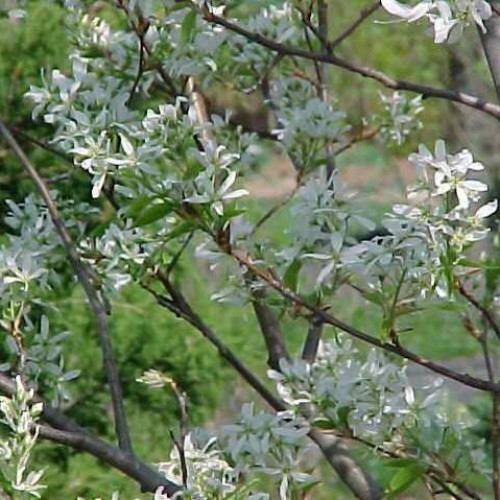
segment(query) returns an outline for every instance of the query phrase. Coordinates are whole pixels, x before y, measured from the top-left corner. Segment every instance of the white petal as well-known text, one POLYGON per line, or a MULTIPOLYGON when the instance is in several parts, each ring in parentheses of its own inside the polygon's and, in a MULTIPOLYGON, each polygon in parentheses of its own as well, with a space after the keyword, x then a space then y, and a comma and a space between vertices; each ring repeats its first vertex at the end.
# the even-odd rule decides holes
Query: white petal
POLYGON ((93 185, 92 192, 92 197, 94 198, 98 198, 100 194, 105 181, 106 175, 105 173, 99 175, 93 185))
POLYGON ((464 188, 473 191, 486 191, 488 190, 488 186, 484 183, 480 181, 470 180, 462 182, 462 185, 464 188))
POLYGON ((122 134, 119 134, 121 139, 121 146, 123 149, 126 155, 131 156, 134 154, 134 149, 131 143, 128 139, 127 137, 122 134))
POLYGON ((233 169, 232 172, 231 170, 221 186, 219 190, 219 192, 221 195, 225 193, 234 183, 236 178, 236 173, 233 169))
POLYGON ((239 189, 226 194, 221 197, 225 200, 227 200, 239 198, 243 196, 249 195, 249 191, 245 189, 239 189))
POLYGON ((476 218, 484 218, 488 217, 497 211, 498 207, 498 200, 494 200, 494 201, 488 203, 484 205, 478 209, 475 215, 476 218))
POLYGON ((421 2, 413 7, 409 7, 395 0, 382 0, 381 2, 384 9, 391 14, 408 20, 408 22, 415 21, 426 15, 429 9, 429 4, 426 2, 421 2))

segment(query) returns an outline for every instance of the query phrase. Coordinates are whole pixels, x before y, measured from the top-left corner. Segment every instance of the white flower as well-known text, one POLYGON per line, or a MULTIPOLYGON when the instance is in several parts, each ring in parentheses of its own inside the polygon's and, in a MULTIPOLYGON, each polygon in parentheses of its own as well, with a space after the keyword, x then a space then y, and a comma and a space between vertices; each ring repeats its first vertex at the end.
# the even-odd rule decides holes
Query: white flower
POLYGON ((413 22, 426 16, 433 6, 433 2, 428 0, 422 1, 413 7, 410 7, 395 0, 381 0, 381 3, 384 9, 391 14, 404 19, 409 22, 413 22))
POLYGON ((239 189, 232 191, 229 190, 236 180, 236 171, 226 169, 227 175, 222 184, 216 190, 214 186, 217 176, 215 172, 211 175, 205 170, 197 179, 197 184, 201 193, 193 195, 184 199, 185 202, 195 204, 205 204, 210 203, 212 208, 219 216, 223 216, 224 212, 224 202, 236 199, 250 194, 246 189, 239 189))
POLYGON ((433 26, 435 43, 441 43, 445 42, 452 43, 456 41, 460 38, 464 27, 471 23, 475 23, 485 32, 484 20, 490 19, 492 13, 492 9, 490 4, 485 0, 422 0, 412 7, 401 3, 395 0, 382 0, 382 6, 391 14, 409 22, 413 22, 425 17, 428 19, 433 26))

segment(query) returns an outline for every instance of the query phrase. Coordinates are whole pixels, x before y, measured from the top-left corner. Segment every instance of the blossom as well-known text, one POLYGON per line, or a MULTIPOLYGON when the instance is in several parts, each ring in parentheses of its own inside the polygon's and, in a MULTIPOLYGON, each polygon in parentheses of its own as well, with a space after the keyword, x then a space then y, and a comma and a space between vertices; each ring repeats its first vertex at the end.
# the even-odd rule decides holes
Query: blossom
POLYGON ((409 22, 413 22, 423 18, 427 18, 433 26, 435 43, 441 43, 445 42, 452 43, 459 39, 463 31, 464 27, 471 23, 477 24, 483 32, 487 31, 483 22, 492 16, 492 9, 490 4, 485 0, 424 0, 411 7, 396 0, 382 0, 382 6, 391 14, 409 22))
POLYGON ((184 199, 184 202, 194 204, 210 204, 214 211, 220 216, 224 216, 224 202, 236 199, 249 194, 246 189, 239 189, 231 191, 230 189, 236 180, 236 171, 226 169, 227 175, 225 179, 219 187, 215 188, 216 177, 215 173, 211 175, 204 171, 197 179, 197 185, 202 192, 199 194, 195 194, 184 199))

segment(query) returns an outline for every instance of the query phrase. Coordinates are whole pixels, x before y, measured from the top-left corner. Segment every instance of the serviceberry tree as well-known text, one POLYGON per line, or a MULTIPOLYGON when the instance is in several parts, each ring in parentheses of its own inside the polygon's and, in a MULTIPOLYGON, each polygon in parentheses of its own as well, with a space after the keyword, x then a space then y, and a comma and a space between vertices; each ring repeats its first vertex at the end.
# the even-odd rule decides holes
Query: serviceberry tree
MULTIPOLYGON (((376 13, 385 19, 429 24, 435 44, 459 42, 463 31, 476 29, 500 100, 500 2, 481 0, 378 1, 366 7, 342 33, 333 33, 328 23, 336 8, 325 0, 297 0, 272 2, 112 0, 91 4, 70 0, 66 2, 71 71, 49 70, 26 92, 34 120, 46 123, 52 134, 37 144, 65 159, 69 176, 76 168, 86 173, 91 202, 78 202, 64 186, 66 177, 45 180, 17 142, 16 131, 0 120, 0 134, 33 182, 33 192, 22 203, 8 202, 7 231, 0 247, 0 326, 6 349, 0 372, 2 438, 0 449, 1 485, 8 498, 44 498, 44 470, 32 470, 31 452, 41 438, 90 454, 134 480, 146 498, 226 499, 311 498, 323 490, 330 499, 336 494, 329 475, 338 475, 354 497, 366 500, 396 497, 418 482, 423 495, 461 499, 500 498, 500 387, 495 360, 500 339, 498 237, 496 231, 497 200, 488 198, 488 174, 469 150, 450 151, 440 138, 409 156, 416 180, 378 226, 365 206, 341 184, 336 161, 340 154, 366 140, 381 140, 399 146, 426 124, 421 110, 439 98, 486 114, 497 128, 500 105, 474 95, 402 80, 338 55, 338 47, 376 13), (215 431, 188 428, 189 397, 169 375, 146 365, 137 380, 147 390, 171 390, 178 401, 179 428, 171 433, 172 453, 155 466, 135 454, 123 401, 123 391, 109 328, 110 300, 128 284, 146 289, 160 306, 200 333, 261 399, 267 411, 252 403, 244 404, 236 421, 215 431), (65 340, 69 332, 53 331, 49 318, 55 307, 51 299, 77 277, 94 318, 112 405, 117 445, 108 442, 64 415, 62 402, 71 398, 71 381, 86 374, 65 367, 65 340), (184 290, 181 262, 207 261, 217 289, 210 297, 228 307, 252 306, 267 348, 261 362, 267 362, 272 389, 219 339, 216 328, 199 315, 184 290), (410 315, 422 315, 434 308, 447 308, 463 319, 463 336, 473 336, 483 352, 486 377, 479 377, 426 358, 407 347, 401 320, 410 315), (243 181, 262 162, 262 152, 272 147, 287 156, 294 169, 296 185, 289 195, 258 218, 249 209, 251 196, 243 181), (330 66, 350 73, 356 85, 362 76, 381 84, 379 113, 355 127, 327 78, 330 66), (268 114, 268 130, 255 129, 230 115, 210 114, 206 101, 207 90, 218 85, 243 100, 248 93, 259 93, 268 114), (442 398, 441 377, 491 396, 488 442, 475 433, 470 412, 442 398), (349 290, 379 313, 380 321, 366 333, 339 319, 335 298, 349 290), (281 210, 290 212, 285 242, 277 243, 262 235, 264 226, 281 210), (302 351, 290 352, 283 316, 305 325, 302 351), (426 385, 414 387, 407 376, 407 363, 420 365, 436 376, 426 385), (385 479, 372 474, 373 457, 391 471, 385 479), (311 459, 311 442, 321 451, 326 467, 311 459)), ((25 2, 11 2, 2 7, 13 23, 23 22, 25 2)))

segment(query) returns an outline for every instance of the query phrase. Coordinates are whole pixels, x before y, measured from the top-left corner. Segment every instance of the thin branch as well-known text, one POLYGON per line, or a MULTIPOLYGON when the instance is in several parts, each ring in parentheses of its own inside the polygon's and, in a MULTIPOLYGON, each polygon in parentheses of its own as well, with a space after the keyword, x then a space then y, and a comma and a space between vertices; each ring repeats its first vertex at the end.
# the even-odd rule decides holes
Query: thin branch
POLYGON ((459 382, 467 386, 492 393, 500 394, 500 384, 492 382, 455 371, 445 366, 429 360, 418 355, 400 346, 385 342, 361 331, 332 316, 319 307, 311 303, 282 284, 274 275, 254 264, 250 257, 244 253, 235 250, 231 250, 231 255, 241 264, 277 291, 284 297, 312 312, 323 319, 325 323, 333 326, 364 342, 392 353, 422 366, 434 372, 459 382))
POLYGON ((378 10, 381 5, 381 0, 376 0, 372 5, 365 8, 361 11, 359 17, 344 31, 335 38, 329 45, 330 51, 332 51, 346 39, 355 32, 358 27, 374 13, 378 10))
MULTIPOLYGON (((164 487, 166 492, 172 496, 180 490, 180 486, 168 481, 164 476, 147 465, 136 457, 120 449, 93 435, 58 410, 35 395, 33 401, 43 403, 42 418, 50 427, 43 425, 40 430, 41 437, 88 453, 119 470, 139 484, 144 492, 155 492, 160 486, 164 487)), ((5 375, 0 372, 0 392, 6 395, 11 396, 16 393, 16 383, 5 375)))
MULTIPOLYGON (((116 6, 125 13, 128 22, 131 28, 136 34, 138 38, 142 40, 143 47, 149 58, 152 58, 152 50, 143 38, 144 27, 148 26, 148 22, 141 15, 139 21, 140 26, 133 21, 127 6, 123 0, 116 0, 116 6)), ((179 92, 173 81, 163 67, 160 62, 156 68, 166 86, 173 97, 179 96, 179 92)))
POLYGON ((188 236, 183 243, 178 251, 174 256, 172 260, 169 264, 167 268, 166 273, 167 278, 168 278, 179 261, 182 255, 191 241, 194 235, 194 231, 191 231, 188 236))
POLYGON ((356 144, 360 142, 366 141, 371 139, 376 136, 379 132, 381 127, 376 127, 369 129, 363 129, 360 134, 356 134, 347 142, 338 147, 335 151, 335 156, 339 155, 346 151, 356 144))
MULTIPOLYGON (((497 98, 500 102, 500 18, 496 15, 485 21, 485 33, 479 26, 478 29, 483 49, 493 81, 495 87, 497 98)), ((496 0, 490 0, 490 5, 497 14, 500 7, 500 1, 496 0)))
POLYGON ((163 487, 165 493, 172 497, 182 489, 179 486, 169 481, 161 474, 154 470, 131 454, 112 446, 99 438, 90 435, 77 432, 71 432, 57 429, 44 425, 40 426, 40 436, 53 442, 67 446, 74 449, 87 452, 123 473, 140 484, 142 491, 154 493, 159 487, 163 487))
MULTIPOLYGON (((51 146, 44 141, 36 138, 11 125, 4 124, 14 135, 43 149, 62 159, 67 163, 74 167, 74 164, 70 156, 58 149, 51 146)), ((52 184, 66 179, 71 176, 75 172, 66 172, 48 179, 46 181, 47 184, 52 184)), ((111 193, 109 187, 105 185, 103 188, 103 192, 109 202, 117 212, 119 207, 111 193)), ((89 176, 91 176, 90 172, 84 171, 89 176)))
POLYGON ((67 154, 62 151, 47 144, 45 141, 38 139, 14 126, 5 124, 10 131, 15 135, 24 140, 33 144, 57 156, 62 159, 73 166, 73 162, 67 154))
POLYGON ((166 308, 193 326, 211 343, 215 346, 222 358, 226 360, 242 377, 269 405, 277 411, 284 411, 285 407, 283 403, 273 395, 255 375, 239 359, 222 341, 215 333, 191 308, 182 294, 168 282, 169 293, 174 296, 172 300, 156 292, 150 288, 145 287, 155 298, 159 305, 166 308))
POLYGON ((177 439, 173 431, 170 431, 171 438, 178 451, 180 460, 183 484, 186 489, 188 485, 188 470, 185 452, 185 440, 187 435, 188 425, 188 420, 186 396, 179 388, 174 379, 170 378, 166 382, 172 390, 176 398, 178 404, 180 415, 179 429, 180 433, 179 439, 177 439))
POLYGON ((98 294, 92 283, 89 271, 84 263, 80 258, 70 235, 66 228, 58 210, 52 198, 45 182, 40 176, 22 149, 0 119, 0 133, 19 160, 28 174, 34 182, 47 207, 56 230, 62 240, 72 266, 86 294, 91 309, 94 314, 99 335, 104 365, 111 395, 115 420, 115 427, 120 448, 128 452, 133 452, 124 409, 122 391, 112 347, 107 321, 106 308, 99 298, 98 294))
POLYGON ((271 207, 258 221, 253 228, 251 232, 252 236, 270 219, 279 211, 289 203, 300 189, 302 183, 298 182, 297 183, 293 190, 279 202, 271 207))
POLYGON ((418 93, 427 98, 437 98, 459 103, 481 111, 500 120, 500 106, 471 95, 446 89, 441 89, 407 81, 395 79, 384 73, 368 66, 357 65, 331 54, 323 54, 296 48, 280 43, 244 28, 226 19, 206 11, 203 18, 207 21, 222 26, 243 36, 247 39, 278 53, 289 56, 299 57, 313 61, 318 61, 333 65, 355 74, 377 81, 388 88, 418 93))
POLYGON ((127 106, 129 106, 133 100, 134 97, 142 76, 144 72, 144 55, 145 51, 144 42, 144 37, 145 33, 141 33, 139 36, 139 42, 140 50, 139 55, 138 70, 130 92, 129 98, 127 101, 127 106))
MULTIPOLYGON (((499 396, 496 394, 492 394, 491 431, 492 463, 493 472, 492 477, 492 487, 495 500, 500 500, 500 417, 499 396)), ((491 382, 495 382, 495 374, 489 349, 487 320, 483 315, 483 320, 484 326, 482 335, 478 339, 481 344, 484 359, 488 377, 491 382)))
POLYGON ((457 279, 457 285, 459 293, 475 308, 478 310, 493 330, 500 341, 500 326, 495 319, 493 313, 486 307, 479 303, 477 299, 467 291, 463 284, 457 279))
MULTIPOLYGON (((284 403, 270 392, 259 379, 246 366, 218 337, 191 308, 180 291, 162 279, 164 285, 172 298, 170 299, 157 293, 150 288, 145 287, 156 299, 158 304, 166 308, 192 325, 217 348, 220 354, 257 393, 277 412, 283 411, 287 408, 284 403)), ((308 436, 316 443, 329 463, 339 476, 348 486, 357 498, 364 500, 378 500, 382 498, 379 488, 375 483, 361 468, 352 457, 346 447, 338 440, 316 429, 312 429, 308 436)))

